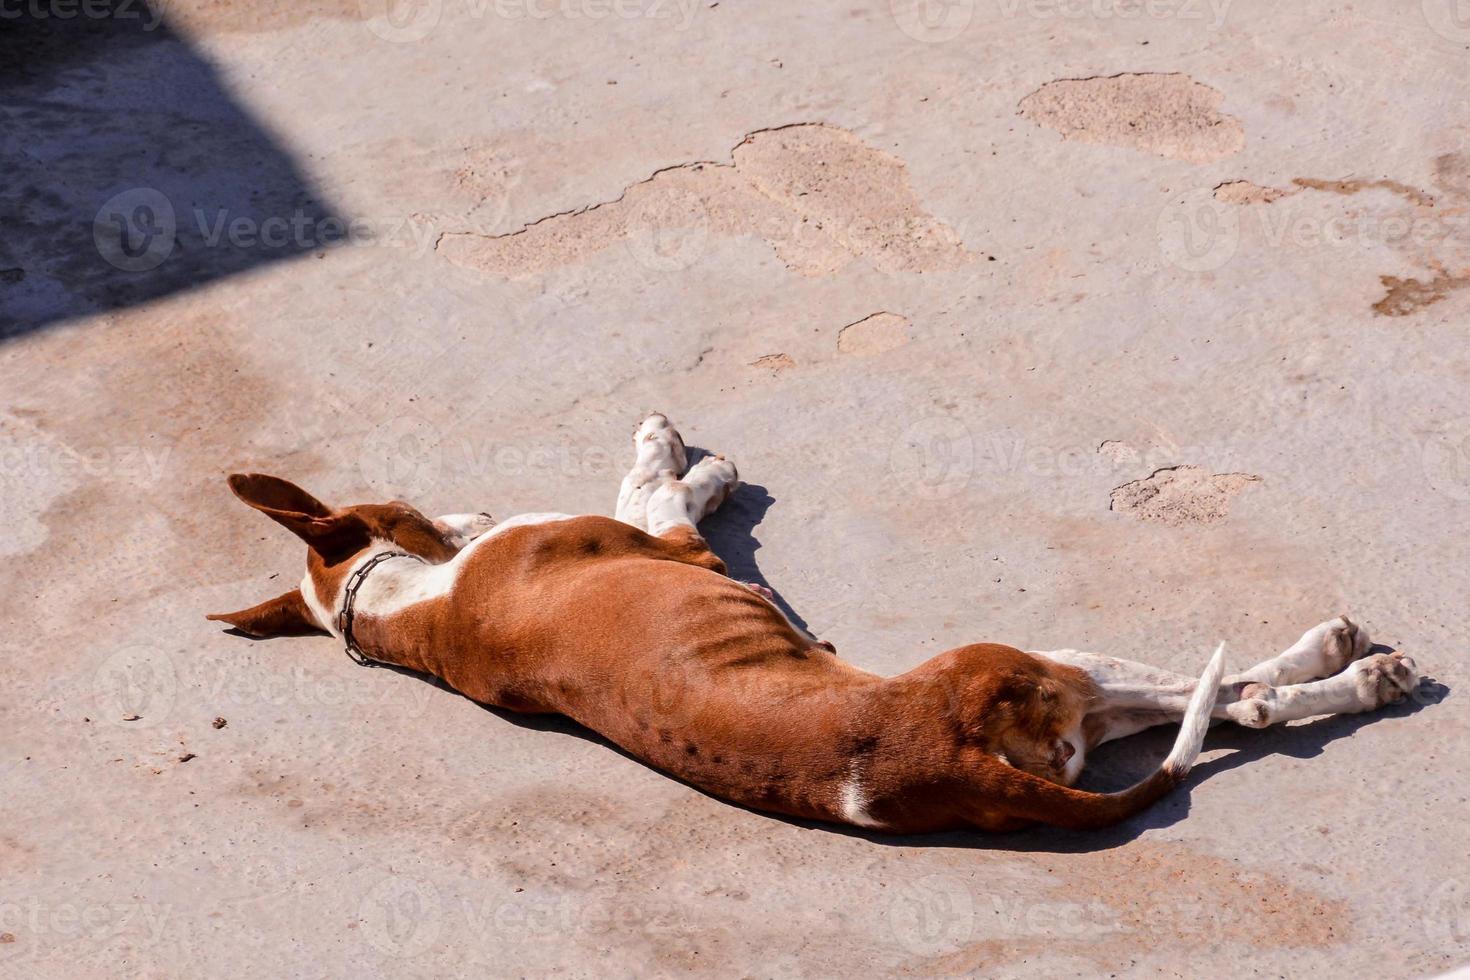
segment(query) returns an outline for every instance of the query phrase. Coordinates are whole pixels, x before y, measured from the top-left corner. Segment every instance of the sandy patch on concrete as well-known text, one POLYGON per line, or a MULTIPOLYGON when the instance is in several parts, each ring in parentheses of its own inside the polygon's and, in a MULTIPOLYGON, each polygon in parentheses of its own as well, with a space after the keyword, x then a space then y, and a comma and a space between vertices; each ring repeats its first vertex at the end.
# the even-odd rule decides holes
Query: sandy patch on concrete
POLYGON ((888 312, 879 312, 843 327, 838 333, 837 346, 840 353, 868 356, 879 354, 898 348, 908 343, 908 320, 903 316, 888 312))
POLYGON ((1291 190, 1260 185, 1246 180, 1234 180, 1217 185, 1214 190, 1214 198, 1221 202, 1240 205, 1271 203, 1296 192, 1291 190))
POLYGON ((795 359, 784 353, 776 353, 762 356, 751 362, 749 366, 769 370, 774 374, 796 367, 795 359))
POLYGON ((922 272, 954 268, 969 259, 957 232, 925 211, 909 186, 904 163, 837 127, 803 124, 751 133, 732 150, 732 164, 699 162, 671 167, 625 189, 617 200, 584 206, 543 218, 514 233, 495 236, 448 232, 438 241, 437 252, 456 264, 514 280, 580 261, 624 241, 640 263, 662 270, 686 269, 702 256, 708 237, 756 236, 767 242, 789 269, 805 276, 828 275, 860 257, 884 272, 922 272))
POLYGON ((1218 111, 1223 94, 1182 74, 1122 74, 1113 76, 1055 80, 1046 84, 1020 101, 1021 116, 1062 134, 1065 139, 1102 145, 1121 146, 1192 163, 1206 163, 1232 155, 1242 149, 1246 138, 1240 121, 1218 111))
POLYGON ((1216 186, 1214 193, 1215 199, 1227 203, 1242 205, 1269 203, 1309 190, 1315 190, 1347 196, 1354 195, 1366 190, 1381 189, 1402 197, 1415 206, 1434 207, 1435 197, 1417 188, 1391 179, 1328 179, 1297 177, 1292 180, 1293 187, 1283 188, 1259 185, 1247 180, 1228 181, 1216 186))
POLYGON ((1384 275, 1379 278, 1385 289, 1385 295, 1371 306, 1375 313, 1382 316, 1397 317, 1407 316, 1444 299, 1451 293, 1470 286, 1470 276, 1441 275, 1425 280, 1384 275))
POLYGON ((1210 474, 1197 466, 1179 466, 1157 470, 1147 478, 1122 485, 1111 492, 1111 510, 1132 514, 1142 520, 1170 526, 1204 525, 1217 523, 1228 516, 1230 501, 1251 483, 1259 481, 1260 477, 1242 473, 1210 474))

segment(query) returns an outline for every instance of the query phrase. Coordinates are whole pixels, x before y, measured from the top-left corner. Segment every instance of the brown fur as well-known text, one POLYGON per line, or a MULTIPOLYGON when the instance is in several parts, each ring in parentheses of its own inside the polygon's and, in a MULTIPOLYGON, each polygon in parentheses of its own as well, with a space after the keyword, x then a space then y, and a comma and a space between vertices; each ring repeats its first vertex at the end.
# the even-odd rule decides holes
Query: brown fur
MULTIPOLYGON (((756 809, 820 820, 843 821, 842 788, 858 775, 866 813, 887 831, 918 832, 970 827, 1002 831, 1038 821, 1076 828, 1103 826, 1136 813, 1173 787, 1178 777, 1164 770, 1123 794, 1093 794, 1061 786, 1059 736, 1078 727, 1096 691, 1084 673, 998 644, 979 644, 952 649, 897 677, 883 678, 857 668, 792 627, 774 606, 723 574, 724 566, 693 528, 678 528, 659 538, 608 517, 583 517, 513 528, 480 543, 464 561, 451 592, 383 618, 359 614, 353 634, 367 655, 437 676, 470 698, 519 712, 564 713, 637 757, 708 792, 756 809)), ((324 604, 330 606, 354 558, 377 539, 436 563, 450 559, 456 551, 432 522, 404 503, 331 509, 287 482, 252 474, 230 478, 237 496, 309 542, 308 573, 324 604)), ((288 594, 251 609, 215 617, 257 635, 298 632, 304 603, 288 594)))

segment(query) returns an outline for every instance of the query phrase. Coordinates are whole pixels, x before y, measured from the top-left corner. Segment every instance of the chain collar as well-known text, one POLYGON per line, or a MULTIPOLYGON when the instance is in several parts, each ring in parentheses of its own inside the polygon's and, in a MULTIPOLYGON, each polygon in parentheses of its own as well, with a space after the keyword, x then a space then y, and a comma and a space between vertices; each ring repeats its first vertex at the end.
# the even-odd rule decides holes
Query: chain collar
POLYGON ((390 551, 377 554, 352 572, 346 583, 342 609, 337 618, 338 628, 344 641, 345 651, 350 659, 361 666, 379 666, 389 663, 366 656, 353 637, 352 628, 355 616, 355 603, 358 592, 369 573, 380 564, 392 558, 405 557, 412 557, 420 561, 417 557, 401 551, 390 551))

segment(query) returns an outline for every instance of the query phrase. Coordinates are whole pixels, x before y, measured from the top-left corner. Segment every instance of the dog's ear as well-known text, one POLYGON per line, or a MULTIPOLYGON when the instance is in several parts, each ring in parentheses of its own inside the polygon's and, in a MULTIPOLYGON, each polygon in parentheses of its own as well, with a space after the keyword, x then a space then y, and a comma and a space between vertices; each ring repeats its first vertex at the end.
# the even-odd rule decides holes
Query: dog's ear
POLYGON ((317 634, 325 632, 317 623, 309 609, 299 588, 294 588, 286 593, 249 608, 230 613, 206 615, 207 620, 224 622, 252 636, 260 638, 317 634))
POLYGON ((231 490, 245 503, 293 532, 331 563, 356 552, 368 544, 371 535, 365 521, 349 511, 335 511, 292 482, 264 474, 233 474, 227 479, 231 490))
POLYGON ((229 486, 236 496, 250 506, 269 514, 288 514, 318 518, 330 516, 332 509, 298 486, 281 478, 258 473, 242 474, 236 473, 228 477, 229 486))

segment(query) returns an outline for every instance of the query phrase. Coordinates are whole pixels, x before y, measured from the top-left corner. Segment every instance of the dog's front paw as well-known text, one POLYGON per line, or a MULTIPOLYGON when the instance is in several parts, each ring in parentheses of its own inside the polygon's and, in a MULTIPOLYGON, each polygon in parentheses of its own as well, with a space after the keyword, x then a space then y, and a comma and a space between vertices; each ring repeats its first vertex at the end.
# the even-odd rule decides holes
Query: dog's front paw
POLYGON ((775 596, 772 590, 762 585, 752 582, 741 582, 743 586, 752 592, 771 602, 774 602, 775 596))

